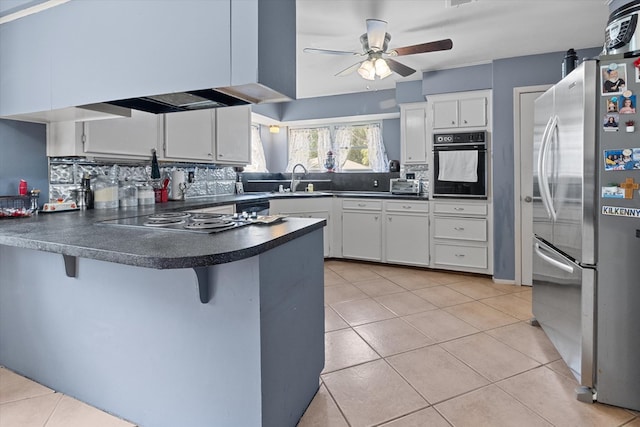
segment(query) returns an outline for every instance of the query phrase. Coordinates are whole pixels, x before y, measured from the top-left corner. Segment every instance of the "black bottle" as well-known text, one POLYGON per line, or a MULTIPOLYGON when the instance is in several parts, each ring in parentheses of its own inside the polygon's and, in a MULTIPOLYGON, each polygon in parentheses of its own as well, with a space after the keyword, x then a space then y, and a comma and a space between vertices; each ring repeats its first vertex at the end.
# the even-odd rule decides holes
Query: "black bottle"
POLYGON ((571 48, 566 52, 562 66, 562 78, 563 78, 576 68, 578 64, 578 58, 577 54, 573 48, 571 48))
POLYGON ((85 203, 86 209, 94 209, 94 200, 93 193, 91 187, 90 181, 91 179, 89 174, 85 173, 82 179, 82 187, 84 190, 85 199, 85 203))

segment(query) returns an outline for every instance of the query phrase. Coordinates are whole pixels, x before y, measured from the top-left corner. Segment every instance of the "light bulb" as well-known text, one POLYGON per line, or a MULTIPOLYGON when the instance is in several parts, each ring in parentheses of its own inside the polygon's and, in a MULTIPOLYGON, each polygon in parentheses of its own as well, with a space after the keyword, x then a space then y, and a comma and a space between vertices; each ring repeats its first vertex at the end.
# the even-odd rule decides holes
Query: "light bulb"
POLYGON ((392 72, 389 67, 385 60, 381 58, 377 58, 375 62, 375 66, 376 74, 382 79, 392 74, 392 72))
POLYGON ((362 78, 369 80, 374 80, 375 78, 375 69, 374 64, 369 60, 365 60, 361 65, 358 70, 358 72, 362 78))

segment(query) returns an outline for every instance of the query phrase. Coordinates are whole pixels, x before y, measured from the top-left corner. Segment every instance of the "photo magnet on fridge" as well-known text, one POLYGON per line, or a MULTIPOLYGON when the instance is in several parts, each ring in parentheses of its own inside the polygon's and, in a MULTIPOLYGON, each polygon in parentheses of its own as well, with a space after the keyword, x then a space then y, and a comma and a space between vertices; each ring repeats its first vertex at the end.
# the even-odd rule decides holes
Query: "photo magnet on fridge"
POLYGON ((628 148, 626 149, 604 150, 604 161, 605 171, 628 170, 640 170, 640 148, 628 148))
POLYGON ((617 113, 609 113, 604 116, 603 121, 603 129, 606 131, 618 131, 619 125, 619 114, 617 113))
POLYGON ((621 64, 614 63, 606 65, 600 67, 601 71, 602 85, 602 95, 611 94, 621 94, 626 88, 626 81, 627 77, 626 70, 626 64, 621 64))

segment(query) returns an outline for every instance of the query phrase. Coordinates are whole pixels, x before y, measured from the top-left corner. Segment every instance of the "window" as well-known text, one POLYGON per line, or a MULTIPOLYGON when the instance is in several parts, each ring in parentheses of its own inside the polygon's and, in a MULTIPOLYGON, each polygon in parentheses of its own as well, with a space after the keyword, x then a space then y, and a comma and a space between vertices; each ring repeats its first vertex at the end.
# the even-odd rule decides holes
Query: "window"
POLYGON ((251 125, 251 159, 252 163, 246 166, 244 170, 247 172, 268 172, 266 165, 266 162, 263 144, 260 136, 259 127, 256 125, 251 125))
POLYGON ((328 151, 332 151, 336 161, 336 170, 345 172, 362 171, 370 171, 379 172, 388 170, 388 161, 382 138, 380 123, 372 123, 368 124, 348 125, 338 125, 314 128, 289 129, 289 162, 286 169, 290 172, 295 164, 301 163, 310 171, 326 171, 324 164, 328 151))

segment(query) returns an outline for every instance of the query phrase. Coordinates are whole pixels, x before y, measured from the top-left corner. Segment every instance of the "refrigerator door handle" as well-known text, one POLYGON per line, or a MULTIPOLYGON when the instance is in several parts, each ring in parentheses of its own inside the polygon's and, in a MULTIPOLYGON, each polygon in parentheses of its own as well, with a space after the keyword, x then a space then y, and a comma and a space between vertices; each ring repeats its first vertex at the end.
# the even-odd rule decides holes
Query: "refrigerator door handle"
POLYGON ((541 258, 547 262, 564 271, 570 274, 573 274, 574 270, 573 266, 553 258, 550 256, 543 253, 543 248, 538 244, 540 243, 535 243, 534 247, 537 255, 541 258))
POLYGON ((551 147, 551 139, 557 127, 558 119, 558 115, 553 115, 549 120, 545 128, 542 138, 541 147, 539 152, 537 168, 538 170, 540 193, 543 204, 550 218, 555 221, 557 216, 552 204, 552 199, 547 176, 546 162, 548 153, 551 147))

